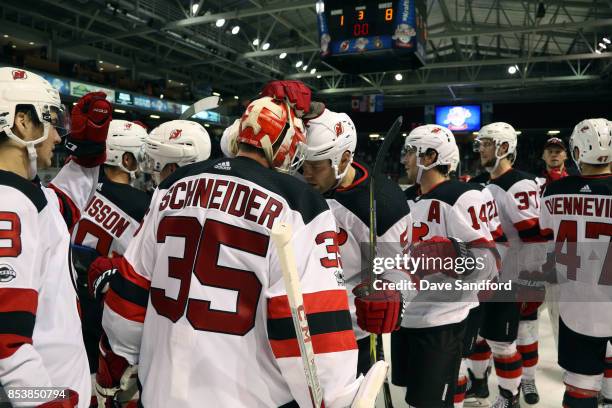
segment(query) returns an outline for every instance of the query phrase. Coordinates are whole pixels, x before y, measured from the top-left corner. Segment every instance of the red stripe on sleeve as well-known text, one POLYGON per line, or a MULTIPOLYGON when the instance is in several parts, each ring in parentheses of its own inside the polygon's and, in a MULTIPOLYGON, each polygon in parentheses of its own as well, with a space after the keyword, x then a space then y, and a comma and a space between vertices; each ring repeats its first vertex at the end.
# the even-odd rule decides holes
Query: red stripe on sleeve
MULTIPOLYGON (((324 312, 344 310, 348 310, 348 298, 346 290, 341 289, 339 290, 330 290, 304 294, 304 307, 307 314, 311 314, 324 312)), ((268 319, 275 319, 291 317, 287 295, 271 297, 268 301, 268 319)))
POLYGON ((513 224, 518 231, 524 231, 538 226, 539 222, 538 218, 531 218, 533 219, 524 220, 513 224))
POLYGON ((0 312, 28 312, 36 315, 38 296, 37 291, 33 289, 21 288, 0 288, 0 312))
POLYGON ((113 311, 126 319, 139 323, 144 323, 146 308, 140 306, 126 300, 119 296, 111 287, 108 291, 105 297, 105 304, 113 311))
MULTIPOLYGON (((353 350, 357 348, 354 332, 350 330, 315 335, 311 337, 315 354, 320 354, 353 350)), ((285 340, 270 340, 272 350, 276 358, 299 357, 300 353, 298 342, 296 338, 285 340)))
POLYGON ((22 345, 27 344, 32 344, 32 338, 13 334, 6 334, 0 334, 0 359, 8 358, 14 354, 22 345))
MULTIPOLYGON (((59 188, 51 183, 49 183, 48 187, 54 190, 58 196, 61 196, 66 202, 70 208, 71 214, 71 218, 70 231, 74 227, 80 218, 80 211, 71 198, 64 192, 59 188)), ((65 210, 63 204, 63 200, 58 197, 59 206, 60 210, 63 216, 65 210)))
POLYGON ((140 287, 146 290, 149 290, 151 284, 150 280, 139 274, 135 270, 132 266, 124 257, 120 257, 116 262, 113 259, 113 263, 117 266, 120 274, 127 280, 140 287))

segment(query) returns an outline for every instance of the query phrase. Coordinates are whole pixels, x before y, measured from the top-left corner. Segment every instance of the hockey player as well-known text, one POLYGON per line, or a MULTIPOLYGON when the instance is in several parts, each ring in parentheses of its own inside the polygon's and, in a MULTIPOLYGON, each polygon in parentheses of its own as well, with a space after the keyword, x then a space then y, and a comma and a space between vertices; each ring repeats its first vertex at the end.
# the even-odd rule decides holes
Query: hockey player
POLYGON ((14 407, 30 406, 37 403, 13 392, 35 387, 44 392, 45 387, 60 387, 60 394, 39 399, 42 408, 88 407, 91 387, 78 312, 78 304, 69 257, 69 229, 83 203, 77 198, 86 195, 74 193, 81 189, 92 190, 98 166, 104 161, 104 145, 112 108, 103 93, 86 94, 72 109, 72 131, 66 144, 76 158, 54 180, 55 190, 41 187, 36 177, 37 168, 50 167, 54 148, 70 129, 67 114, 60 100, 59 93, 45 79, 31 72, 14 68, 0 68, 0 196, 0 263, 2 271, 0 281, 0 315, 2 319, 2 333, 0 337, 0 383, 14 407))
MULTIPOLYGON (((501 276, 503 281, 518 280, 520 271, 537 271, 544 262, 544 252, 541 257, 534 244, 543 242, 547 239, 541 233, 538 222, 539 192, 540 188, 535 177, 512 168, 516 153, 517 138, 514 128, 507 123, 497 122, 485 126, 480 130, 477 140, 481 163, 491 175, 486 187, 494 198, 497 207, 502 228, 509 242, 509 247, 502 261, 502 271, 501 276)), ((500 299, 497 292, 492 300, 483 304, 483 321, 480 335, 486 339, 493 354, 495 368, 499 381, 499 395, 492 407, 519 407, 522 370, 522 358, 516 342, 520 317, 520 307, 506 295, 505 301, 495 301, 500 299)), ((485 363, 473 367, 472 389, 468 391, 466 397, 483 397, 488 394, 485 363)), ((536 392, 534 382, 522 384, 524 389, 536 392)), ((537 359, 537 354, 531 357, 537 359)))
MULTIPOLYGON (((358 373, 366 373, 370 365, 369 333, 357 325, 353 289, 365 278, 360 274, 369 264, 369 197, 370 169, 353 160, 357 142, 357 134, 353 122, 347 114, 333 112, 327 109, 320 115, 307 121, 307 152, 302 170, 305 181, 325 197, 337 223, 337 236, 320 237, 329 244, 338 246, 341 256, 344 276, 349 294, 349 302, 353 324, 359 347, 358 373)), ((377 201, 377 226, 378 242, 377 257, 393 257, 404 252, 410 242, 409 231, 411 224, 409 210, 402 197, 402 193, 398 186, 386 178, 381 178, 377 185, 377 194, 381 197, 377 201)))
MULTIPOLYGON (((610 266, 610 238, 612 234, 612 177, 609 166, 612 161, 612 123, 604 119, 588 119, 576 124, 570 139, 570 152, 580 171, 581 175, 566 177, 550 184, 545 190, 540 211, 541 226, 554 234, 554 256, 560 284, 558 362, 565 371, 563 380, 566 387, 563 399, 563 406, 569 408, 597 408, 597 394, 602 388, 602 380, 606 366, 606 348, 612 340, 612 272, 610 266)), ((612 395, 609 388, 604 388, 604 407, 612 406, 612 395)))
MULTIPOLYGON (((459 161, 459 152, 453 134, 446 128, 435 125, 424 125, 413 129, 406 139, 402 160, 406 169, 409 183, 415 184, 405 192, 413 219, 412 236, 414 248, 411 252, 412 257, 454 258, 462 257, 482 260, 480 270, 471 269, 458 276, 462 268, 456 268, 446 271, 424 266, 413 272, 414 280, 421 288, 421 281, 429 282, 449 280, 449 276, 475 282, 491 278, 497 274, 496 254, 488 222, 489 216, 493 216, 494 210, 477 185, 450 180, 449 173, 455 170, 459 161)), ((465 364, 461 358, 468 354, 473 346, 479 326, 476 291, 467 291, 459 296, 451 290, 438 295, 422 290, 409 306, 399 331, 392 334, 393 383, 406 388, 406 401, 413 407, 462 407, 467 380, 465 364)))
POLYGON ((265 97, 252 102, 241 119, 237 158, 206 161, 182 167, 160 183, 143 226, 129 246, 122 267, 106 295, 103 325, 109 339, 101 343, 101 371, 114 382, 106 391, 110 395, 118 388, 126 369, 138 363, 138 381, 142 384, 141 405, 148 407, 200 407, 203 401, 212 406, 242 407, 261 406, 307 406, 311 404, 276 251, 269 241, 270 230, 276 221, 293 224, 292 244, 298 251, 297 268, 301 277, 306 313, 315 317, 309 323, 326 407, 350 406, 363 378, 356 379, 356 342, 350 323, 348 304, 336 247, 317 238, 336 232, 333 216, 320 196, 297 180, 281 173, 294 173, 303 160, 303 126, 287 103, 265 97), (202 367, 210 369, 202 376, 202 367))

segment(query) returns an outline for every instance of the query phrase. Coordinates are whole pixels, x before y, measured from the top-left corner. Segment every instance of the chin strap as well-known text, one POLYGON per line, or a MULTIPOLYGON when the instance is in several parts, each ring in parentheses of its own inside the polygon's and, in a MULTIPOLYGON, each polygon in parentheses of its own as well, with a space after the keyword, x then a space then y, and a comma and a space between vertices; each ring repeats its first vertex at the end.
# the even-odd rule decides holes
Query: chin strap
POLYGON ((46 122, 43 122, 43 128, 44 126, 43 134, 40 138, 30 141, 26 141, 22 139, 13 133, 10 127, 6 126, 1 129, 8 137, 19 145, 25 147, 28 155, 28 175, 30 180, 35 178, 37 174, 37 156, 36 145, 37 145, 45 141, 49 137, 50 124, 46 122))

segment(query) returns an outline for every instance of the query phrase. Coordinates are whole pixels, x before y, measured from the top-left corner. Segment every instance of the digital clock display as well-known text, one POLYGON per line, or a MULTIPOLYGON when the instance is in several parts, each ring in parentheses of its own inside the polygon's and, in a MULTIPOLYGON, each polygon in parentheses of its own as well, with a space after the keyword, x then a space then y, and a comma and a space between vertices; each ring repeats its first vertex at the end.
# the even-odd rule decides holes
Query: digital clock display
POLYGON ((394 27, 394 13, 393 2, 376 0, 368 0, 353 2, 339 1, 326 1, 326 13, 328 13, 328 19, 330 34, 333 38, 351 38, 366 37, 374 35, 392 35, 394 27))

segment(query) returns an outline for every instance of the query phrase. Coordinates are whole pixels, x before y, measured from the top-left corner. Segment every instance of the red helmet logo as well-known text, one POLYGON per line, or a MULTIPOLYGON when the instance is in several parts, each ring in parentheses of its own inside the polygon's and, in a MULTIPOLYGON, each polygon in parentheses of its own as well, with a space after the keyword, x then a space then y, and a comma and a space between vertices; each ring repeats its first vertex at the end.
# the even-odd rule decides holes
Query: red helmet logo
POLYGON ((438 127, 439 128, 436 128, 432 129, 431 133, 437 134, 438 133, 441 131, 442 131, 442 129, 438 127))
POLYGON ((12 73, 13 79, 16 80, 21 79, 25 79, 27 78, 27 74, 26 71, 22 70, 13 70, 12 73))
POLYGON ((126 130, 131 129, 132 125, 133 124, 129 122, 125 124, 125 128, 126 130))
POLYGON ((337 122, 339 123, 336 123, 334 128, 335 130, 336 135, 339 136, 344 132, 344 130, 341 122, 337 122))
POLYGON ((176 139, 180 137, 182 132, 182 129, 174 129, 170 134, 169 140, 171 140, 176 139))

